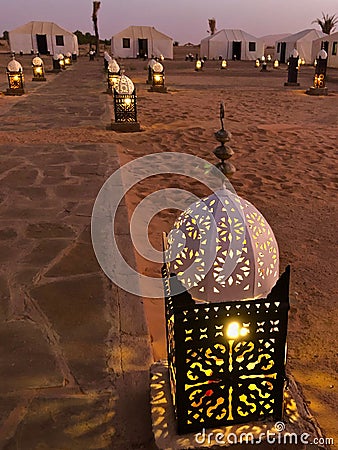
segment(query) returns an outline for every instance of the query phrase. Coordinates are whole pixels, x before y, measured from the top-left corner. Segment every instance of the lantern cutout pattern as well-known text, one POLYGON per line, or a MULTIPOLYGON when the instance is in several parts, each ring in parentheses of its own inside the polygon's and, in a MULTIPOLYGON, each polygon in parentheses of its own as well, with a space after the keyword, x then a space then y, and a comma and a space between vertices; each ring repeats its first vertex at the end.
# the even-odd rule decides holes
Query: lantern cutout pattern
POLYGON ((200 430, 204 428, 243 423, 270 418, 278 420, 282 419, 285 381, 286 336, 289 305, 289 267, 278 280, 279 264, 278 246, 271 228, 261 213, 249 202, 227 190, 223 189, 194 203, 180 215, 164 243, 164 264, 162 270, 165 295, 168 362, 171 392, 179 434, 200 430))
POLYGON ((14 58, 8 63, 6 72, 8 80, 9 88, 7 88, 6 95, 24 95, 24 82, 23 69, 21 64, 14 58))
POLYGON ((165 86, 165 82, 164 69, 163 65, 159 62, 155 62, 152 66, 152 84, 150 90, 150 91, 166 93, 167 92, 167 88, 165 86))
POLYGON ((107 81, 108 85, 107 90, 108 93, 113 93, 114 90, 117 86, 119 82, 120 78, 120 67, 116 61, 115 59, 111 59, 108 64, 107 71, 108 69, 107 76, 107 81))
POLYGON ((234 301, 264 297, 271 289, 278 279, 279 271, 279 256, 277 243, 271 228, 261 213, 248 201, 226 190, 221 190, 210 196, 195 203, 182 213, 174 224, 174 229, 168 236, 169 249, 168 254, 170 271, 175 273, 184 286, 192 294, 195 299, 211 302, 219 302, 226 299, 234 301))
POLYGON ((46 81, 43 61, 40 57, 37 56, 33 58, 32 63, 33 76, 32 81, 46 81))

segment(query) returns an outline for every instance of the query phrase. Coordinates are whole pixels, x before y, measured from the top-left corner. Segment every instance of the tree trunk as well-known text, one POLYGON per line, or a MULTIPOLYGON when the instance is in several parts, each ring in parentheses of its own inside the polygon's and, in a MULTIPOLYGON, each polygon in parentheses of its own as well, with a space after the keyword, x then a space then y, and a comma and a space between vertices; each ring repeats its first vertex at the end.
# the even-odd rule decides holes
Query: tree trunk
POLYGON ((93 1, 93 10, 92 17, 94 28, 95 35, 96 39, 96 54, 99 55, 99 35, 97 21, 97 12, 100 7, 100 1, 93 1))

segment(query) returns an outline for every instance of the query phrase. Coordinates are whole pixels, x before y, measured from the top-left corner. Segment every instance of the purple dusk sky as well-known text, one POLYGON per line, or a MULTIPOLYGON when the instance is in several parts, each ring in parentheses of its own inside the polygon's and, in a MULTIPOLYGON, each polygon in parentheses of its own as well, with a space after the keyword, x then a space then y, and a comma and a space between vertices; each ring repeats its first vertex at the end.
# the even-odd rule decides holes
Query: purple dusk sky
MULTIPOLYGON (((311 21, 322 16, 322 12, 332 15, 337 13, 338 5, 336 0, 206 0, 102 0, 98 15, 100 38, 108 38, 130 25, 146 25, 153 26, 183 44, 187 42, 199 43, 201 39, 207 36, 208 24, 208 18, 216 17, 216 29, 229 28, 237 28, 242 29, 258 37, 271 34, 294 33, 309 28, 321 29, 311 21)), ((70 31, 93 32, 91 17, 92 9, 92 0, 14 0, 6 2, 1 1, 0 34, 5 30, 11 30, 33 20, 41 20, 54 22, 70 31)))

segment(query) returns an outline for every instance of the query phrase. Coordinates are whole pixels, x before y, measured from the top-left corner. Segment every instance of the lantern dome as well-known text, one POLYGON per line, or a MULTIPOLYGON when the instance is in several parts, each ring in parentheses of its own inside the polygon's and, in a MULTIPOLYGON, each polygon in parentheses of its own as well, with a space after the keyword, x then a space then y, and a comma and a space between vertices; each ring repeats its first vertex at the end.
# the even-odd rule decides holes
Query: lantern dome
POLYGON ((118 94, 132 94, 134 91, 134 85, 131 79, 124 75, 121 75, 119 82, 116 87, 116 92, 117 90, 118 94))
POLYGON ((23 70, 22 65, 16 60, 14 59, 10 61, 7 66, 7 70, 10 72, 19 72, 23 70))
POLYGON ((156 64, 153 64, 152 68, 153 72, 155 72, 159 73, 163 72, 164 69, 162 64, 158 62, 154 63, 156 64))
POLYGON ((67 52, 65 55, 69 58, 72 56, 70 52, 67 52))
POLYGON ((279 255, 277 243, 272 230, 265 218, 250 202, 227 190, 222 189, 204 199, 199 200, 190 206, 179 216, 174 225, 174 229, 168 235, 168 249, 165 254, 166 262, 171 273, 175 273, 185 288, 189 290, 194 299, 212 302, 237 301, 252 298, 265 297, 276 283, 279 275, 279 255))
POLYGON ((153 66, 158 62, 154 59, 151 59, 149 62, 148 66, 151 68, 153 68, 153 66))
POLYGON ((318 60, 319 58, 322 59, 327 59, 328 55, 326 51, 324 50, 326 49, 321 49, 317 55, 318 60))
POLYGON ((58 59, 64 59, 64 55, 61 53, 59 54, 58 55, 58 59))
POLYGON ((43 64, 43 60, 39 57, 34 57, 32 61, 32 65, 37 66, 42 66, 43 64))
POLYGON ((118 73, 120 71, 120 67, 116 61, 115 59, 111 59, 108 64, 108 71, 114 73, 118 73))
POLYGON ((294 48, 290 55, 290 57, 297 58, 299 55, 299 53, 296 48, 294 48))

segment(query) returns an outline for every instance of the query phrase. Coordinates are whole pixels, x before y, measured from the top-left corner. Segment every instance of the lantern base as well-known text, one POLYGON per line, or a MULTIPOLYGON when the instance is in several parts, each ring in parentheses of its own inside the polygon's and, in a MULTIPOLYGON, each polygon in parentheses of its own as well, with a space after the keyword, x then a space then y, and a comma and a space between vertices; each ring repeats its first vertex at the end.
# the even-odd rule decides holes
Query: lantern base
POLYGON ((296 82, 286 82, 285 81, 284 86, 300 86, 300 83, 296 82))
MULTIPOLYGON (((302 450, 306 447, 302 441, 303 436, 308 436, 308 442, 319 442, 322 435, 320 428, 309 410, 301 389, 292 376, 288 373, 289 386, 284 395, 285 410, 283 420, 276 423, 283 427, 281 432, 275 428, 276 421, 270 420, 250 422, 244 424, 234 424, 228 427, 220 425, 214 428, 205 429, 202 422, 199 432, 178 435, 170 391, 170 386, 167 361, 154 362, 150 369, 150 389, 152 416, 152 428, 156 446, 159 450, 170 449, 177 450, 202 449, 212 450, 222 448, 237 448, 241 450, 252 449, 257 446, 261 450, 270 450, 278 447, 291 450, 302 450), (275 445, 271 445, 273 439, 275 437, 275 445), (267 434, 270 430, 269 440, 267 434)), ((319 450, 321 445, 311 444, 308 448, 319 450)))
POLYGON ((327 96, 328 94, 328 89, 327 87, 321 88, 310 87, 306 92, 306 94, 310 95, 321 96, 327 96))
POLYGON ((167 93, 167 87, 163 86, 151 86, 149 90, 149 92, 156 92, 163 93, 167 93))
POLYGON ((111 125, 111 130, 118 132, 137 132, 141 131, 139 122, 113 122, 112 120, 111 125))
POLYGON ((32 81, 38 81, 36 82, 43 81, 47 81, 45 77, 34 77, 33 76, 32 81))
POLYGON ((7 88, 7 91, 6 89, 5 95, 14 96, 20 96, 25 94, 25 93, 24 89, 13 89, 7 88))

